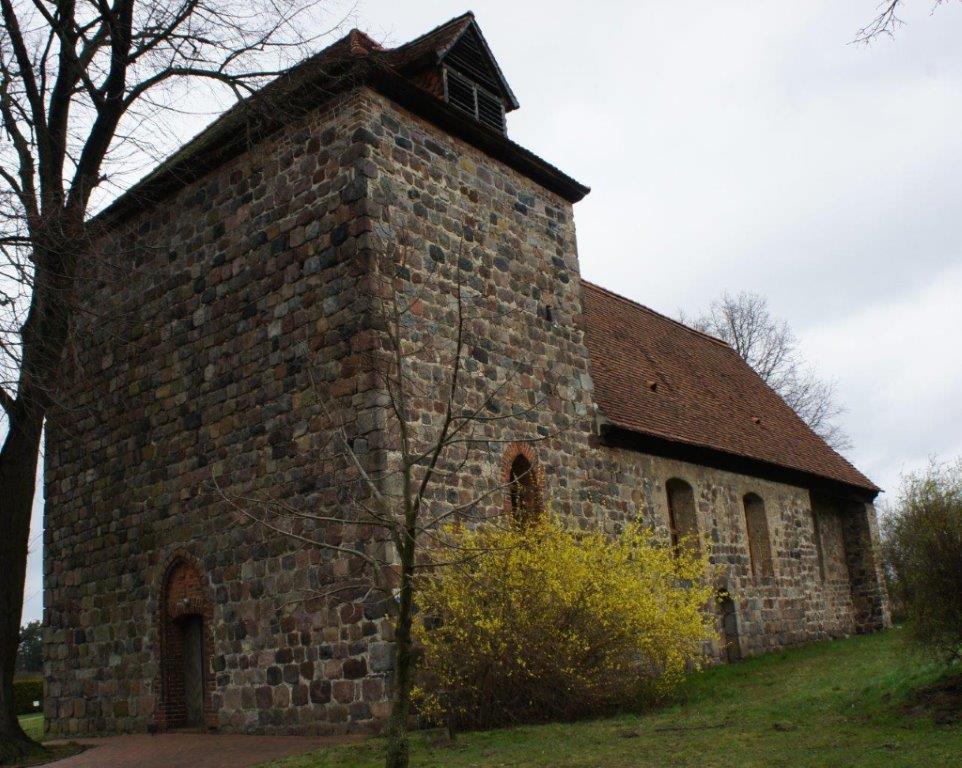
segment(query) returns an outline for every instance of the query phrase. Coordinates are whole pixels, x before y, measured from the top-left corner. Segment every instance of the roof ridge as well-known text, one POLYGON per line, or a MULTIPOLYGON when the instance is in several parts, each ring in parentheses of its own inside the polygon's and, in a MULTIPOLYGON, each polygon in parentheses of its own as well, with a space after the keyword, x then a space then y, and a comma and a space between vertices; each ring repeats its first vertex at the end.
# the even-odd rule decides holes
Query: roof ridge
POLYGON ((669 322, 691 333, 722 346, 733 351, 735 350, 729 343, 718 337, 692 327, 682 322, 655 310, 650 307, 583 278, 581 278, 581 283, 609 295, 614 298, 629 304, 669 322))
POLYGON ((347 40, 352 53, 359 54, 368 53, 371 51, 384 51, 384 47, 368 34, 355 26, 346 35, 317 53, 323 53, 332 46, 347 40))
POLYGON ((414 38, 403 43, 389 50, 396 51, 415 44, 445 28, 454 24, 469 19, 474 22, 475 18, 473 11, 469 10, 444 22, 414 38))

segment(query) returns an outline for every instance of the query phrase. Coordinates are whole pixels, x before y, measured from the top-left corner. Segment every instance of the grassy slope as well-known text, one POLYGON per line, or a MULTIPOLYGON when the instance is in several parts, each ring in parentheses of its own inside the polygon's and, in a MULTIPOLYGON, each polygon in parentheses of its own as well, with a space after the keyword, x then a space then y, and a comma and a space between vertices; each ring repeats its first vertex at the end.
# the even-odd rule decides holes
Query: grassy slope
MULTIPOLYGON (((462 735, 453 746, 432 746, 426 738, 418 737, 412 764, 421 768, 496 767, 633 768, 661 767, 818 768, 905 768, 962 765, 962 725, 934 726, 930 720, 907 717, 900 707, 906 693, 939 677, 939 667, 906 647, 897 630, 883 634, 818 644, 710 670, 691 677, 681 694, 681 703, 643 716, 626 716, 590 722, 529 727, 462 735)), ((362 744, 326 750, 271 764, 271 768, 370 768, 383 765, 382 742, 373 740, 362 744)))
MULTIPOLYGON (((16 764, 20 766, 37 766, 68 757, 82 751, 83 747, 71 742, 54 746, 40 746, 24 760, 16 764)), ((18 720, 28 736, 37 741, 42 741, 44 737, 44 722, 42 713, 21 715, 18 720)))

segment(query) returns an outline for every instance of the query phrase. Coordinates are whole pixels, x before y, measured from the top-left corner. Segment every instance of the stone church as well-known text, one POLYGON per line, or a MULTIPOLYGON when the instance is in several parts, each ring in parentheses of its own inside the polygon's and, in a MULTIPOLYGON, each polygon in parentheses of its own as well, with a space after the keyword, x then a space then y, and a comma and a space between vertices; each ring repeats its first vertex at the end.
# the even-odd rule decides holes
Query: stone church
MULTIPOLYGON (((284 608, 289 596, 343 577, 325 553, 232 516, 210 481, 235 498, 269 497, 322 510, 339 504, 337 469, 316 460, 329 430, 310 397, 310 366, 343 414, 355 445, 380 446, 377 387, 358 362, 371 333, 371 249, 376 230, 405 231, 415 244, 404 265, 405 279, 427 286, 460 270, 469 289, 496 302, 499 319, 473 329, 472 380, 507 381, 517 397, 543 392, 535 407, 495 428, 486 454, 451 478, 437 505, 452 504, 481 483, 537 477, 531 493, 572 524, 616 532, 626 521, 643 520, 668 540, 692 534, 710 548, 719 599, 717 656, 730 660, 807 641, 880 629, 890 620, 876 550, 875 485, 812 432, 729 346, 580 277, 572 206, 590 190, 507 136, 506 117, 519 104, 470 12, 391 50, 355 30, 222 116, 100 215, 99 258, 87 268, 82 346, 48 426, 45 462, 45 712, 50 734, 60 736, 194 726, 237 732, 341 732, 371 727, 385 718, 393 658, 389 620, 378 603, 345 601, 314 610, 284 608)), ((489 498, 492 515, 512 507, 503 491, 489 498)), ((423 310, 427 317, 439 306, 428 287, 423 310)))

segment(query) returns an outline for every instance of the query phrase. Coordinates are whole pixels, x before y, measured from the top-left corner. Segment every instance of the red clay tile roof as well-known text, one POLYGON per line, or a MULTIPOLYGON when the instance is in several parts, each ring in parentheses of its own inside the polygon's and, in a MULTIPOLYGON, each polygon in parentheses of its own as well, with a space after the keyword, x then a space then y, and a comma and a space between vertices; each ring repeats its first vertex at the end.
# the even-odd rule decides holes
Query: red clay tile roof
POLYGON ((603 416, 615 427, 672 442, 712 450, 819 477, 876 493, 879 488, 815 434, 773 390, 749 367, 729 345, 591 283, 583 281, 583 323, 595 388, 595 397, 603 416))
POLYGON ((474 14, 469 11, 444 23, 390 51, 389 56, 391 63, 396 67, 400 68, 428 57, 437 57, 447 51, 458 39, 474 21, 474 14))

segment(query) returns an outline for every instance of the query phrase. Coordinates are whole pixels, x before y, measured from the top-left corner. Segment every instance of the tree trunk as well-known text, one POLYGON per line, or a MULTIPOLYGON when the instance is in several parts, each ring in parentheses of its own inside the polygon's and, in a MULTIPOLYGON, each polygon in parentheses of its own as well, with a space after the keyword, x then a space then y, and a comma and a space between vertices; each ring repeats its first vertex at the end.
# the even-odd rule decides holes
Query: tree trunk
POLYGON ((22 612, 30 522, 35 490, 42 417, 32 413, 22 420, 10 415, 9 430, 0 453, 0 530, 4 531, 0 539, 0 653, 0 763, 29 751, 35 745, 19 725, 13 698, 13 683, 19 639, 19 628, 22 612))
POLYGON ((42 430, 46 411, 57 385, 68 332, 75 271, 86 237, 79 215, 67 212, 46 222, 48 230, 57 236, 43 240, 36 235, 33 261, 36 266, 29 311, 21 329, 22 357, 15 400, 8 395, 4 402, 9 428, 0 453, 0 563, 0 758, 7 752, 35 746, 19 725, 13 700, 13 678, 19 641, 19 626, 22 615, 28 541, 42 430))
POLYGON ((409 768, 410 750, 408 731, 408 721, 410 713, 410 697, 413 673, 412 636, 413 588, 413 579, 415 552, 413 534, 401 551, 401 568, 399 601, 395 635, 395 687, 387 733, 388 742, 386 762, 386 768, 409 768))

